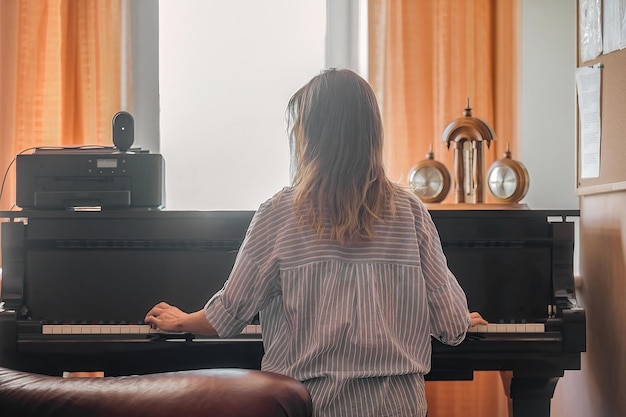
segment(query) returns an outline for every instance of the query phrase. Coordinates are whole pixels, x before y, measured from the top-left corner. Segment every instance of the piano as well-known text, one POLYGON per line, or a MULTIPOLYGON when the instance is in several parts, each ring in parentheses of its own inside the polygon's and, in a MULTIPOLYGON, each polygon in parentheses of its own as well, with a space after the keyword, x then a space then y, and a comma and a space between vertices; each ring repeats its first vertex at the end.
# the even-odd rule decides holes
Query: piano
MULTIPOLYGON (((225 282, 254 212, 250 211, 188 211, 118 210, 95 212, 35 211, 1 212, 2 278, 0 320, 0 366, 52 375, 70 371, 103 371, 107 375, 123 375, 214 367, 237 367, 258 369, 263 354, 262 330, 255 319, 240 336, 231 339, 162 333, 151 329, 141 321, 149 308, 159 301, 166 301, 188 311, 197 310, 225 282)), ((509 371, 512 375, 510 393, 515 417, 550 416, 550 402, 556 385, 565 370, 580 370, 580 354, 586 350, 585 310, 576 301, 573 268, 576 210, 431 210, 448 262, 468 297, 469 309, 481 312, 491 325, 472 329, 459 347, 446 346, 433 340, 432 369, 427 380, 472 380, 474 371, 509 371)))

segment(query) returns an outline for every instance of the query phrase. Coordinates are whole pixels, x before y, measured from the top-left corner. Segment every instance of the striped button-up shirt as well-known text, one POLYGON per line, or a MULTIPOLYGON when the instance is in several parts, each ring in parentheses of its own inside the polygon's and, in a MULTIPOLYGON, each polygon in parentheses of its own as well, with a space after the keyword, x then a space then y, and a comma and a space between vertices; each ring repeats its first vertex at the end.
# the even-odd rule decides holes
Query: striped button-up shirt
POLYGON ((311 228, 301 224, 293 206, 293 188, 285 188, 261 206, 255 214, 239 252, 230 276, 223 289, 213 296, 205 306, 206 317, 222 338, 237 335, 259 311, 265 352, 261 369, 288 375, 305 383, 312 395, 316 416, 421 416, 426 412, 423 375, 431 369, 431 335, 444 343, 457 344, 463 340, 469 321, 466 297, 447 265, 438 234, 428 212, 418 198, 407 192, 398 192, 395 198, 396 215, 386 212, 383 220, 376 223, 374 238, 365 242, 342 245, 326 237, 319 238, 311 228))

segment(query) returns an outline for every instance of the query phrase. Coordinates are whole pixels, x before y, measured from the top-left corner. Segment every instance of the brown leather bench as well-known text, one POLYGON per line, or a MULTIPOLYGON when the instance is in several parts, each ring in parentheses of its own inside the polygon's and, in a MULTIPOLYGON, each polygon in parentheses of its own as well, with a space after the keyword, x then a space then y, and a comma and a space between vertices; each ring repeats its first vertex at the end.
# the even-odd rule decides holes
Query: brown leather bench
POLYGON ((5 417, 55 416, 72 417, 212 417, 308 417, 312 415, 311 399, 304 385, 293 379, 282 375, 255 370, 231 369, 214 369, 129 376, 77 378, 52 377, 0 368, 0 416, 5 417))

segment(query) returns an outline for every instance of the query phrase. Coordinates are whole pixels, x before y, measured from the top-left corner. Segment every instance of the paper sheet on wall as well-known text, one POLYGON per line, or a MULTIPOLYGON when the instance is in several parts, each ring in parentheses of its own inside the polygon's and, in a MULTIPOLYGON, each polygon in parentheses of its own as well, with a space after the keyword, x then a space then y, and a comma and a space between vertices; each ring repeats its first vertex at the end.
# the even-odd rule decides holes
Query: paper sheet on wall
POLYGON ((620 46, 620 50, 626 48, 626 0, 620 0, 620 7, 621 27, 620 46))
POLYGON ((602 5, 603 11, 602 9, 603 31, 602 35, 603 43, 603 54, 607 54, 622 48, 622 17, 623 11, 626 6, 626 0, 603 0, 602 5))
POLYGON ((578 68, 576 70, 576 80, 580 127, 580 143, 579 156, 580 178, 598 178, 600 173, 601 123, 600 103, 601 95, 601 74, 602 64, 595 64, 597 65, 578 68))
POLYGON ((601 54, 603 45, 602 40, 601 13, 600 0, 579 0, 579 47, 582 61, 585 62, 596 58, 601 54))

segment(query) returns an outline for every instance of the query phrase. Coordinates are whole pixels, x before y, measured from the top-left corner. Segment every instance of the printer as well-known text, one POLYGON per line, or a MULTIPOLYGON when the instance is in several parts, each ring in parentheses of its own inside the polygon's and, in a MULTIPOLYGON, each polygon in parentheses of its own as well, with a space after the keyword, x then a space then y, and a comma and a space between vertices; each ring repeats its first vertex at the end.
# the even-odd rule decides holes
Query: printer
POLYGON ((162 155, 150 153, 140 149, 127 152, 121 152, 114 148, 76 148, 46 149, 36 149, 32 154, 20 154, 16 156, 16 204, 23 209, 71 210, 81 208, 118 209, 164 209, 165 189, 165 164, 162 155))

